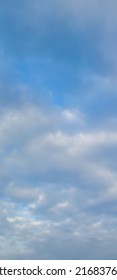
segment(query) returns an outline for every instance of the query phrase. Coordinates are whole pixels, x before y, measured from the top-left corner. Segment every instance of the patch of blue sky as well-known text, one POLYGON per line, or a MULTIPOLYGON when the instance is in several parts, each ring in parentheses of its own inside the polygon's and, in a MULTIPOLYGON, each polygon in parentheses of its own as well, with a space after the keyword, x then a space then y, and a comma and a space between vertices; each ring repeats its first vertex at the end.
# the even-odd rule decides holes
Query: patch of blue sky
POLYGON ((117 24, 115 15, 116 5, 114 1, 88 1, 55 1, 51 0, 47 1, 15 0, 0 2, 0 166, 0 184, 1 194, 0 198, 2 207, 0 233, 5 235, 5 250, 0 252, 0 259, 9 257, 30 259, 36 258, 57 259, 106 258, 115 258, 117 249, 115 232, 117 227, 116 212, 116 199, 117 195, 116 186, 116 173, 117 165, 116 161, 117 147, 117 115, 116 111, 117 97, 117 89, 116 74, 117 70, 116 51, 116 28, 117 24), (13 242, 17 253, 13 253, 10 246, 13 242), (12 238, 8 240, 7 236, 12 234, 12 238))

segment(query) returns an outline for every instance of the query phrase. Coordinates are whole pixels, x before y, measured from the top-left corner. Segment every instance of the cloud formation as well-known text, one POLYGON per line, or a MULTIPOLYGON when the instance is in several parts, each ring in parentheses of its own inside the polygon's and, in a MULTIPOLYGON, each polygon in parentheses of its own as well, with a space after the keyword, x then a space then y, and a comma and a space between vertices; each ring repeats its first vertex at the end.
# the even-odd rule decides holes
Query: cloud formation
MULTIPOLYGON (((6 250, 1 251, 1 257, 8 258, 46 258, 67 258, 67 254, 64 256, 62 248, 64 242, 69 243, 73 242, 73 246, 80 246, 86 242, 86 249, 90 245, 91 239, 100 244, 108 242, 113 238, 115 231, 116 217, 111 214, 116 209, 115 203, 117 194, 116 189, 116 184, 117 180, 116 173, 111 165, 112 158, 107 160, 107 156, 108 150, 116 149, 117 137, 116 131, 110 128, 101 130, 92 130, 90 126, 81 112, 70 109, 58 108, 56 111, 51 108, 50 113, 35 105, 30 106, 4 110, 1 114, 0 121, 1 132, 0 136, 1 168, 0 174, 1 182, 1 212, 2 222, 1 243, 3 237, 6 250), (53 240, 58 239, 56 246, 56 252, 53 252, 53 240), (110 202, 110 216, 107 220, 108 206, 110 202), (8 245, 7 234, 10 235, 13 233, 8 245), (12 249, 13 243, 15 252, 12 249), (40 253, 37 253, 37 247, 40 253), (3 232, 4 227, 5 237, 3 232), (51 249, 49 243, 51 244, 51 249)), ((109 254, 102 256, 100 252, 95 253, 92 251, 89 257, 83 248, 84 253, 79 253, 75 252, 68 255, 68 258, 80 258, 80 254, 84 258, 99 258, 103 257, 108 258, 109 254)))
POLYGON ((12 0, 10 5, 7 0, 0 4, 0 108, 0 219, 0 259, 116 259, 117 209, 116 205, 117 195, 117 162, 116 158, 117 150, 117 115, 116 111, 117 93, 116 73, 117 68, 116 53, 116 1, 110 1, 70 1, 62 0, 56 2, 52 0, 48 1, 27 0, 19 1, 12 0))

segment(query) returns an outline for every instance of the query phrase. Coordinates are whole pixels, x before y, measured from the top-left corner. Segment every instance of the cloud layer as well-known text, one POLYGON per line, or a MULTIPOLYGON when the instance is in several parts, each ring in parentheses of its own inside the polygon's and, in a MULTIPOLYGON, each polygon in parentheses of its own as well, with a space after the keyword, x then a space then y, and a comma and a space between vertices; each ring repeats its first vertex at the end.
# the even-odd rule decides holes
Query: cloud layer
POLYGON ((10 5, 7 0, 0 4, 0 108, 0 219, 0 259, 116 259, 117 205, 117 171, 117 115, 116 111, 117 97, 117 88, 116 75, 117 71, 116 48, 116 29, 117 25, 116 12, 116 1, 71 1, 62 0, 56 2, 52 0, 48 1, 11 1, 10 5))
POLYGON ((4 240, 3 252, 1 249, 1 258, 76 258, 102 258, 115 257, 110 250, 109 243, 116 239, 116 202, 117 194, 116 185, 117 179, 115 167, 116 163, 113 162, 113 154, 116 150, 117 140, 117 132, 110 127, 101 129, 98 128, 92 129, 86 120, 85 116, 78 110, 59 108, 55 110, 51 108, 46 111, 38 106, 31 105, 13 109, 9 109, 2 111, 0 118, 0 125, 1 129, 0 138, 1 168, 0 174, 1 182, 1 244, 4 240), (108 243, 109 249, 106 254, 102 255, 101 247, 103 243, 104 251, 108 243), (69 243, 74 247, 80 248, 78 254, 76 249, 71 252, 71 248, 69 248, 69 243), (95 246, 95 251, 90 249, 91 241, 95 246), (66 253, 61 248, 65 246, 66 253))

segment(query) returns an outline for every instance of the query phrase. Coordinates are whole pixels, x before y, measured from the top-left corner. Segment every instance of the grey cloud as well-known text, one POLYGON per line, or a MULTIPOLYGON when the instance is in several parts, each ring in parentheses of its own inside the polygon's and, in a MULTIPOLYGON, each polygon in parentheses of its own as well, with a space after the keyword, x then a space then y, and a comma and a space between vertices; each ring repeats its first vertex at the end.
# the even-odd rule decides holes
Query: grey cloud
MULTIPOLYGON (((73 215, 71 219, 67 217, 68 215, 66 214, 67 219, 57 220, 57 217, 53 217, 50 221, 47 216, 42 218, 35 219, 35 216, 32 215, 23 208, 18 213, 18 209, 14 208, 15 213, 9 213, 6 208, 6 204, 4 204, 4 209, 6 209, 5 217, 1 214, 2 220, 1 224, 7 234, 3 236, 2 231, 0 234, 1 247, 0 258, 5 258, 10 259, 14 258, 19 259, 63 259, 101 259, 108 259, 109 256, 115 257, 114 242, 116 245, 116 225, 117 223, 116 218, 111 217, 111 216, 107 218, 105 215, 101 215, 94 218, 92 215, 80 213, 80 212, 73 215), (3 240, 5 245, 2 247, 3 240), (114 254, 112 253, 114 250, 114 254)), ((9 207, 10 209, 10 202, 9 207)))
MULTIPOLYGON (((117 24, 115 16, 116 1, 95 1, 90 0, 76 1, 49 1, 17 1, 11 0, 11 5, 6 1, 0 3, 0 24, 1 28, 0 61, 0 185, 1 194, 0 203, 0 259, 60 259, 95 259, 102 258, 107 259, 116 258, 116 233, 117 229, 116 208, 117 193, 116 156, 117 147, 116 90, 116 61, 114 65, 112 56, 113 42, 116 46, 115 30, 117 24), (48 74, 53 80, 60 74, 59 70, 68 68, 68 75, 65 81, 72 80, 75 72, 82 91, 75 89, 78 99, 73 98, 73 106, 67 106, 63 108, 51 104, 54 92, 48 92, 40 91, 34 81, 41 77, 42 68, 46 69, 46 61, 49 69, 48 74), (100 69, 97 61, 101 61, 101 68, 107 63, 112 64, 112 68, 107 71, 105 77, 102 73, 104 69, 100 69), (106 45, 107 51, 103 59, 100 58, 106 45), (33 70, 37 77, 30 82, 33 70), (47 106, 47 94, 50 102, 47 106), (112 43, 107 44, 111 37, 112 43), (88 68, 84 74, 84 67, 88 68), (21 79, 29 81, 23 83, 21 79), (84 115, 83 110, 88 111, 84 115), (30 71, 26 72, 29 66, 30 71), (52 72, 56 72, 54 77, 52 72)), ((60 101, 62 93, 58 89, 57 105, 60 101)), ((72 96, 76 95, 72 89, 72 96)))
POLYGON ((105 213, 108 206, 108 202, 115 201, 117 196, 116 189, 117 176, 111 167, 106 164, 105 156, 101 154, 104 146, 106 150, 117 144, 117 133, 113 128, 100 130, 99 129, 92 130, 84 115, 79 110, 75 111, 71 108, 63 109, 59 108, 55 110, 51 108, 51 113, 38 106, 27 105, 22 107, 2 110, 0 117, 1 130, 0 137, 1 165, 0 173, 2 194, 1 199, 1 219, 0 242, 2 243, 4 238, 4 250, 2 249, 0 254, 0 258, 36 258, 40 259, 65 258, 74 259, 81 258, 106 258, 113 255, 110 246, 112 240, 116 240, 116 218, 113 214, 113 208, 108 219, 105 213), (108 250, 106 254, 101 253, 102 243, 104 250, 108 244, 108 250), (105 206, 101 208, 100 213, 96 212, 96 207, 102 205, 103 202, 105 206), (91 241, 94 245, 95 250, 89 251, 91 241), (62 247, 65 243, 66 253, 64 253, 62 247), (96 153, 101 155, 97 162, 96 153), (81 247, 84 247, 81 254, 81 247), (73 248, 72 253, 70 245, 73 248), (96 252, 97 245, 98 243, 98 249, 96 252), (72 131, 68 130, 72 127, 72 131), (74 249, 79 247, 79 250, 74 249), (95 215, 93 213, 94 209, 95 215))
MULTIPOLYGON (((79 122, 79 115, 76 114, 76 118, 71 122, 71 120, 64 118, 64 114, 59 109, 57 113, 54 112, 49 115, 38 108, 39 107, 32 107, 22 108, 17 110, 9 111, 1 115, 1 133, 0 137, 2 161, 2 165, 1 174, 4 174, 4 170, 7 170, 7 172, 13 174, 15 169, 17 174, 25 176, 31 175, 39 175, 43 174, 43 179, 48 173, 58 172, 58 174, 64 175, 69 169, 69 173, 78 177, 80 173, 82 175, 87 169, 89 173, 93 166, 95 169, 95 162, 94 158, 100 153, 102 159, 102 148, 107 150, 114 146, 116 147, 117 139, 116 131, 107 130, 103 131, 97 130, 91 131, 89 127, 89 131, 85 132, 86 124, 85 125, 79 122), (72 130, 74 124, 74 131, 68 133, 68 131, 72 125, 72 130)), ((105 169, 108 169, 105 162, 105 169)), ((82 121, 82 115, 80 117, 82 121)), ((99 160, 97 164, 100 164, 99 160)), ((103 160, 104 162, 104 155, 103 160)))

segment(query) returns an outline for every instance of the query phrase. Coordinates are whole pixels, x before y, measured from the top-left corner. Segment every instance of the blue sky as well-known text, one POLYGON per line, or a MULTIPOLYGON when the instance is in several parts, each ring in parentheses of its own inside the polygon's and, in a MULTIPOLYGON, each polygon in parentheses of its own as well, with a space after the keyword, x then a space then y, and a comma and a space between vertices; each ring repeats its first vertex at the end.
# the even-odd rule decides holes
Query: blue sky
POLYGON ((117 4, 115 0, 71 0, 42 0, 9 0, 0 1, 0 214, 0 259, 117 259, 117 137, 117 36, 117 19, 116 14, 117 4))

